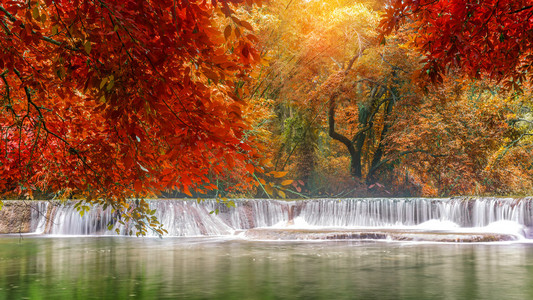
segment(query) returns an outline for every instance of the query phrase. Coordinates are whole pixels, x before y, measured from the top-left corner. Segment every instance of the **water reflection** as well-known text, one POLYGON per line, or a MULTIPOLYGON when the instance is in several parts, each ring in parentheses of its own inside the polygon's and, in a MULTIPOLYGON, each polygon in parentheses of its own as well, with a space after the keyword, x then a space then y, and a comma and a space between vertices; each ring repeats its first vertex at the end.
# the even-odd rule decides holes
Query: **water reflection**
POLYGON ((267 243, 211 238, 186 239, 182 238, 150 239, 109 237, 41 238, 4 238, 0 239, 0 299, 208 299, 533 299, 533 245, 481 245, 336 242, 267 243))

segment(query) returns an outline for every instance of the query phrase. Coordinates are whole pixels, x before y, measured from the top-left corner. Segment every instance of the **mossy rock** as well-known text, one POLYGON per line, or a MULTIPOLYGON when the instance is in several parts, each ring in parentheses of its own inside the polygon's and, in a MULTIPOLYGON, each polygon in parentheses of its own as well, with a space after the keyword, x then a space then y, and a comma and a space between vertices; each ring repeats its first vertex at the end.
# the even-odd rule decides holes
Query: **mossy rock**
POLYGON ((26 233, 30 232, 31 228, 31 205, 24 201, 4 201, 2 209, 0 211, 0 234, 13 233, 26 233))

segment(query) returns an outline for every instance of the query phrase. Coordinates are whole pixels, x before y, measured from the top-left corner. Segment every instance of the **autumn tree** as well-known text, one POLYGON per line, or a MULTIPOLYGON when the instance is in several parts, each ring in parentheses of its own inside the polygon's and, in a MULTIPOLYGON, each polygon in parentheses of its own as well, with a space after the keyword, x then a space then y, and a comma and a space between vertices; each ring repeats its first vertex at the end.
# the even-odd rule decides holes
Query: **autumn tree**
POLYGON ((287 168, 297 178, 304 182, 309 192, 314 193, 328 190, 336 195, 346 194, 346 190, 352 190, 357 183, 379 181, 377 170, 385 165, 380 162, 384 159, 383 142, 393 122, 395 107, 409 92, 410 76, 418 61, 408 57, 408 50, 401 47, 402 37, 395 43, 380 46, 377 32, 378 14, 370 7, 383 7, 380 1, 275 1, 266 8, 256 12, 254 22, 259 30, 258 36, 264 46, 263 54, 269 64, 264 66, 251 96, 273 100, 277 120, 272 121, 271 130, 279 137, 278 150, 275 162, 279 168, 287 168))
POLYGON ((347 68, 344 72, 340 73, 341 81, 329 95, 328 123, 330 136, 345 145, 351 155, 351 174, 359 178, 366 178, 368 182, 375 181, 374 175, 378 168, 382 165, 384 140, 390 132, 390 127, 394 120, 396 105, 404 103, 405 84, 410 84, 406 73, 410 72, 412 68, 403 50, 396 47, 388 47, 372 46, 362 55, 353 58, 354 67, 347 68), (341 122, 336 121, 336 116, 338 109, 344 117, 341 122), (345 129, 337 129, 338 123, 344 124, 345 129), (349 109, 350 105, 356 109, 349 109))
MULTIPOLYGON (((381 22, 381 29, 385 35, 398 30, 410 36, 410 45, 423 55, 421 72, 416 76, 424 83, 428 81, 444 84, 439 87, 430 87, 428 97, 434 100, 423 102, 424 118, 410 120, 421 123, 410 127, 409 131, 416 127, 420 130, 412 140, 419 143, 406 145, 427 145, 423 141, 424 132, 433 131, 424 141, 439 138, 438 147, 429 152, 421 151, 416 155, 426 165, 413 168, 420 171, 432 167, 437 179, 438 194, 457 193, 505 193, 531 190, 527 183, 531 180, 530 150, 531 124, 531 102, 530 91, 532 78, 533 2, 528 1, 391 1, 381 22), (480 81, 465 85, 486 87, 473 93, 454 88, 463 76, 480 81), (519 93, 506 93, 510 89, 519 93)), ((411 152, 396 143, 397 148, 411 152)))
POLYGON ((350 174, 356 178, 372 183, 380 180, 375 175, 379 168, 383 166, 384 152, 384 142, 394 121, 396 106, 406 104, 404 99, 410 92, 410 75, 416 66, 417 62, 408 56, 408 51, 401 48, 402 38, 396 38, 396 42, 392 42, 385 46, 379 44, 377 37, 377 19, 375 14, 365 6, 357 5, 340 10, 336 10, 333 14, 344 15, 338 22, 332 21, 332 31, 330 40, 323 39, 334 45, 343 39, 353 46, 344 48, 344 55, 336 57, 335 62, 337 69, 331 72, 329 77, 320 85, 309 104, 326 103, 327 107, 327 130, 330 137, 345 146, 350 156, 350 174), (354 14, 357 8, 360 13, 354 14))
POLYGON ((307 184, 313 181, 315 170, 328 161, 323 156, 329 150, 327 133, 323 129, 327 120, 328 99, 323 99, 323 95, 334 91, 325 89, 328 79, 347 67, 352 59, 360 54, 368 46, 376 43, 377 14, 370 9, 365 1, 278 1, 269 6, 267 11, 259 11, 258 28, 262 29, 258 35, 265 45, 265 55, 270 65, 266 68, 256 87, 256 95, 277 100, 276 113, 280 121, 278 129, 272 129, 278 132, 281 140, 276 162, 280 168, 288 167, 294 170, 295 174, 307 184), (266 24, 263 31, 261 24, 266 24))
POLYGON ((533 80, 533 24, 531 20, 533 13, 533 0, 488 0, 484 1, 470 0, 395 0, 390 3, 381 24, 384 33, 387 34, 407 23, 413 35, 412 44, 420 50, 425 57, 424 73, 433 81, 441 81, 443 75, 451 69, 459 69, 465 74, 473 78, 479 78, 483 76, 498 80, 506 80, 508 88, 520 89, 520 84, 533 80))
POLYGON ((400 113, 409 117, 398 117, 392 126, 391 133, 385 141, 386 159, 382 162, 394 166, 397 181, 395 186, 408 185, 418 186, 422 194, 430 196, 439 196, 485 194, 500 195, 515 192, 525 191, 530 188, 531 174, 526 163, 519 163, 515 154, 521 153, 526 162, 532 157, 524 152, 531 147, 524 144, 510 152, 510 156, 496 166, 493 162, 510 143, 511 139, 517 135, 517 127, 511 125, 512 111, 520 107, 520 98, 511 95, 506 98, 504 92, 496 87, 492 87, 485 82, 462 81, 455 78, 446 77, 442 85, 430 88, 426 93, 420 92, 409 106, 403 106, 400 113))
POLYGON ((241 168, 242 185, 252 182, 251 173, 260 169, 252 166, 258 152, 253 137, 244 134, 248 127, 242 116, 243 101, 239 91, 240 82, 247 80, 249 71, 260 58, 253 45, 252 26, 234 14, 237 5, 251 5, 260 1, 171 1, 163 0, 141 1, 130 0, 64 1, 4 1, 0 6, 0 135, 0 191, 31 197, 34 190, 52 191, 63 197, 78 197, 89 203, 100 203, 122 212, 123 217, 137 219, 141 234, 147 226, 158 227, 145 201, 133 208, 125 199, 157 194, 162 190, 176 188, 189 196, 192 190, 208 190, 216 188, 210 179, 228 169, 241 168))

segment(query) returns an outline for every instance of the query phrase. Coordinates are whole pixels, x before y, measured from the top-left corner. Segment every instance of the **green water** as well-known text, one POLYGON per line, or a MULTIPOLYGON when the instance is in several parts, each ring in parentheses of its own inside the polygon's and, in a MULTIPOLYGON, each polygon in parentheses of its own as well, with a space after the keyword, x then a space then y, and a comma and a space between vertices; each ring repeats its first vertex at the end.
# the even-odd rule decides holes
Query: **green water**
POLYGON ((0 299, 329 299, 533 299, 533 244, 489 245, 371 243, 349 242, 257 242, 211 238, 167 238, 163 239, 108 237, 76 237, 62 238, 40 237, 0 237, 0 299))

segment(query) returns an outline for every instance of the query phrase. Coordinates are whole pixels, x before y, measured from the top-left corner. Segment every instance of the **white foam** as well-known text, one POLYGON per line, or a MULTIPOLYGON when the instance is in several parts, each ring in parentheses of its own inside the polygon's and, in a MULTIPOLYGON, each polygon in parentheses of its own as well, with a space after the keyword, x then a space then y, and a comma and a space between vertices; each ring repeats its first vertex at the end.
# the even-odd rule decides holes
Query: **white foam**
POLYGON ((433 230, 444 231, 454 231, 456 230, 461 227, 456 223, 451 221, 445 221, 434 219, 433 219, 414 226, 417 229, 433 230))
POLYGON ((493 222, 484 227, 480 228, 485 231, 483 232, 495 233, 508 234, 512 234, 518 236, 525 237, 525 226, 513 221, 509 221, 503 220, 504 221, 499 221, 493 222))

